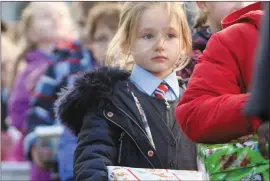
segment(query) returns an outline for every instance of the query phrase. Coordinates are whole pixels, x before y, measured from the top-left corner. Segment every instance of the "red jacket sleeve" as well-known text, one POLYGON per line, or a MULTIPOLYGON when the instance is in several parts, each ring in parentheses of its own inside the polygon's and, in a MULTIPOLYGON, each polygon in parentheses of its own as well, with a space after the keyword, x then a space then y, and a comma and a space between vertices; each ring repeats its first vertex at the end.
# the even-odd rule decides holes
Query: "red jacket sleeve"
MULTIPOLYGON (((226 142, 244 135, 252 133, 254 129, 256 129, 260 123, 260 121, 253 119, 251 120, 244 116, 243 110, 249 94, 241 94, 240 85, 239 87, 240 73, 237 62, 240 57, 250 55, 244 55, 246 52, 244 47, 245 39, 235 32, 232 36, 227 36, 227 39, 222 38, 219 33, 212 35, 203 54, 199 59, 189 83, 188 87, 176 109, 176 119, 187 136, 192 140, 196 142, 207 143, 219 143, 226 142)), ((228 31, 226 35, 230 35, 228 31)))

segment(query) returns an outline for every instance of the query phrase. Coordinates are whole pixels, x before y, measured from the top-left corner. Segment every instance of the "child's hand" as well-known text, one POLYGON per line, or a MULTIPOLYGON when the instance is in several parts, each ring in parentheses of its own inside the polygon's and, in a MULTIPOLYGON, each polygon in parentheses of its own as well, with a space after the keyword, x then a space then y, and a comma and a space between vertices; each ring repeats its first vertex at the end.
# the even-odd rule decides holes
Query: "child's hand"
POLYGON ((259 149, 261 153, 264 157, 265 159, 269 159, 270 157, 269 143, 270 139, 270 122, 268 121, 269 122, 264 122, 258 127, 257 132, 257 133, 259 137, 259 149), (268 142, 268 149, 267 151, 266 145, 268 142))
POLYGON ((31 152, 34 163, 40 168, 45 169, 49 168, 49 166, 43 162, 41 158, 47 157, 51 155, 47 154, 47 156, 45 153, 45 155, 41 153, 40 153, 39 149, 35 146, 33 146, 31 152))

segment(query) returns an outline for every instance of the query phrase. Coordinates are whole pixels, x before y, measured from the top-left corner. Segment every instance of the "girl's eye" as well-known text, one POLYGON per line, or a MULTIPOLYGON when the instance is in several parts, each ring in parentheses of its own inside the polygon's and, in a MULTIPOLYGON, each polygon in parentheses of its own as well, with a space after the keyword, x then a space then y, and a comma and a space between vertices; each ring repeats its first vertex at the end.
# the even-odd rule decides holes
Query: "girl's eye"
POLYGON ((94 39, 94 41, 99 42, 108 42, 109 40, 109 39, 106 35, 102 35, 94 39))
POLYGON ((168 34, 168 38, 170 39, 176 37, 172 34, 168 34))
POLYGON ((143 38, 145 39, 149 39, 153 38, 153 35, 151 34, 146 34, 148 35, 144 35, 143 38))

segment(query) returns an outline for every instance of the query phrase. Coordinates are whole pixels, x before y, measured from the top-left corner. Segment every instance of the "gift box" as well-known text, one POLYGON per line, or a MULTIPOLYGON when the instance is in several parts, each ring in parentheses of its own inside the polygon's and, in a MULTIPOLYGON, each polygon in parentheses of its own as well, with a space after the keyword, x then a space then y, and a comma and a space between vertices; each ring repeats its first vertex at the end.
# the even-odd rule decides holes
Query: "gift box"
POLYGON ((134 181, 151 180, 155 181, 164 180, 171 181, 190 180, 194 181, 198 180, 202 181, 202 173, 197 171, 176 170, 158 169, 154 169, 134 168, 125 167, 113 166, 108 166, 108 175, 109 181, 121 181, 119 180, 134 181))
POLYGON ((269 180, 269 160, 264 159, 260 153, 258 147, 258 140, 257 136, 253 135, 249 135, 230 142, 226 144, 197 144, 197 152, 198 166, 199 170, 203 172, 203 178, 207 180, 239 180, 247 178, 254 176, 260 175, 263 177, 267 177, 263 180, 269 180))

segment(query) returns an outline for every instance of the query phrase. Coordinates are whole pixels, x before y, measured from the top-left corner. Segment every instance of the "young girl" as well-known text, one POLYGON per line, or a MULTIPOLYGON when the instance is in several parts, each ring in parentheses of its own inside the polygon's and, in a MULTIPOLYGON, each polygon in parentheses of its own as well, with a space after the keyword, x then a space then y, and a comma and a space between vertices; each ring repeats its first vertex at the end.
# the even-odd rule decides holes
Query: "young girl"
POLYGON ((132 61, 135 63, 131 73, 117 68, 102 68, 94 72, 83 74, 70 89, 63 91, 56 104, 56 110, 57 118, 70 127, 78 136, 78 145, 75 152, 74 163, 75 180, 107 180, 107 166, 116 165, 132 167, 196 170, 196 152, 195 145, 187 139, 175 122, 174 109, 183 91, 183 84, 177 78, 175 69, 183 67, 189 60, 185 58, 191 50, 191 38, 184 10, 180 4, 175 2, 126 2, 122 9, 118 30, 109 47, 107 57, 107 64, 111 65, 120 60, 125 66, 129 66, 132 61))
POLYGON ((184 79, 186 79, 190 77, 193 71, 194 67, 197 63, 198 58, 202 53, 206 47, 206 45, 212 34, 221 30, 221 22, 223 18, 232 12, 241 8, 244 6, 244 2, 207 2, 197 1, 194 9, 198 12, 196 18, 195 16, 195 20, 192 31, 192 60, 187 67, 185 67, 181 72, 180 70, 179 75, 184 79))
MULTIPOLYGON (((61 2, 31 2, 23 12, 20 24, 21 30, 24 35, 24 39, 21 41, 25 48, 23 49, 21 54, 17 60, 12 77, 16 79, 9 99, 8 112, 12 123, 24 136, 26 128, 25 126, 27 112, 29 108, 30 98, 34 96, 33 89, 38 80, 48 65, 54 61, 50 55, 56 42, 61 41, 65 41, 74 38, 70 14, 69 14, 67 5, 61 2), (26 67, 21 73, 16 76, 18 68, 22 62, 22 60, 26 60, 26 67)), ((32 166, 31 175, 31 180, 50 180, 50 173, 45 169, 40 169, 40 164, 35 162, 32 166)), ((15 154, 23 154, 22 147, 22 139, 15 154)))
POLYGON ((246 117, 243 111, 246 102, 249 96, 247 91, 250 85, 253 71, 254 57, 256 50, 257 40, 259 35, 258 30, 260 26, 260 22, 263 12, 261 9, 261 3, 257 2, 232 13, 222 20, 223 30, 213 35, 209 41, 206 49, 199 59, 193 74, 190 79, 188 87, 176 110, 176 117, 183 130, 189 138, 196 142, 209 143, 224 143, 242 136, 256 132, 259 125, 260 121, 254 118, 250 118, 246 117))

